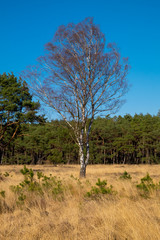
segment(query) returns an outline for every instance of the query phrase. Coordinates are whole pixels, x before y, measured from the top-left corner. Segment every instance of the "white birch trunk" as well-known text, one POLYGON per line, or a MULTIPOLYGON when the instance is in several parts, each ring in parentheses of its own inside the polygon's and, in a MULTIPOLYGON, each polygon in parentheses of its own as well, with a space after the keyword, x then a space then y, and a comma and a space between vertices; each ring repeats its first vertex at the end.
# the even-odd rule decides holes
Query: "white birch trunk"
POLYGON ((86 166, 84 157, 83 146, 81 145, 79 146, 79 150, 80 164, 80 176, 81 178, 86 176, 86 166))

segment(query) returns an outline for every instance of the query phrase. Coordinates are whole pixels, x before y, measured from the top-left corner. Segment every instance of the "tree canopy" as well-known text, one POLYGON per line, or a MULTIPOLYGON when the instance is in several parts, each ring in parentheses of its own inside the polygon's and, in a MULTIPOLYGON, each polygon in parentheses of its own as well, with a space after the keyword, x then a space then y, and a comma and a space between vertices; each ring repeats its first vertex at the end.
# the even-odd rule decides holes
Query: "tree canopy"
POLYGON ((92 18, 88 18, 77 24, 69 24, 66 26, 60 26, 54 36, 53 40, 46 45, 46 54, 38 59, 38 64, 34 67, 32 66, 24 75, 30 83, 34 93, 44 102, 50 106, 53 110, 58 112, 61 117, 67 122, 75 136, 75 140, 79 148, 80 166, 81 164, 80 176, 85 176, 86 172, 86 167, 89 161, 89 137, 93 121, 95 117, 102 113, 105 114, 108 112, 115 112, 120 106, 122 102, 122 97, 126 92, 128 88, 127 74, 128 72, 128 58, 121 58, 121 57, 116 44, 110 43, 106 46, 106 42, 104 34, 101 32, 99 26, 94 23, 92 18))
MULTIPOLYGON (((160 163, 160 116, 152 116, 149 114, 144 115, 140 114, 135 116, 125 115, 124 117, 120 116, 116 117, 96 118, 92 127, 90 139, 90 164, 141 164, 147 163, 152 164, 160 163)), ((22 132, 25 134, 17 138, 8 145, 3 152, 3 163, 10 164, 39 164, 43 163, 60 164, 79 164, 78 153, 79 155, 79 149, 71 135, 69 126, 63 121, 53 120, 55 121, 47 122, 44 124, 32 124, 26 123, 22 125, 22 132)))
MULTIPOLYGON (((19 80, 13 75, 15 74, 8 74, 8 76, 5 72, 4 74, 0 75, 0 152, 16 137, 17 133, 20 133, 20 127, 22 123, 33 122, 31 123, 38 122, 43 119, 39 115, 38 117, 37 112, 40 106, 39 102, 35 102, 32 100, 32 96, 30 95, 29 90, 25 81, 19 80)), ((2 152, 0 155, 1 156, 2 152)))

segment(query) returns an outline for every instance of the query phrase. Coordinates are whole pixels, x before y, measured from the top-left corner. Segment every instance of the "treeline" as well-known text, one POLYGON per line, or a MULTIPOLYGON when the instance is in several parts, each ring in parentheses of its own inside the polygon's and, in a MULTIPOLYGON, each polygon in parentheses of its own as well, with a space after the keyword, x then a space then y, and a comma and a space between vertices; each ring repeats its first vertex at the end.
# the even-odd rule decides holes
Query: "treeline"
MULTIPOLYGON (((90 164, 121 164, 160 163, 160 118, 159 113, 157 116, 145 115, 141 114, 133 116, 128 115, 116 117, 97 118, 94 122, 90 140, 90 164)), ((78 155, 78 148, 75 143, 72 133, 64 121, 55 120, 55 121, 48 122, 41 124, 25 123, 21 126, 23 134, 17 135, 15 139, 3 150, 1 157, 1 164, 37 164, 52 163, 56 164, 60 163, 69 164, 79 164, 78 155)))

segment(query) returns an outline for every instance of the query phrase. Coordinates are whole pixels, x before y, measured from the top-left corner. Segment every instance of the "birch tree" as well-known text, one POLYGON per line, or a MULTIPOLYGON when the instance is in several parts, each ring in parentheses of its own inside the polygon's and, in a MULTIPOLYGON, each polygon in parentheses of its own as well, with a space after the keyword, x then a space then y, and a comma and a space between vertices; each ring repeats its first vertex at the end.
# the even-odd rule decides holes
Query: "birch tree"
POLYGON ((122 59, 115 43, 106 45, 105 36, 100 30, 99 26, 94 23, 92 18, 88 18, 77 24, 69 24, 66 26, 60 26, 56 32, 51 42, 45 45, 45 55, 40 57, 36 66, 32 66, 25 71, 23 75, 29 83, 33 91, 44 103, 48 105, 62 117, 70 127, 74 134, 75 140, 79 148, 80 173, 80 177, 85 177, 86 173, 86 167, 89 162, 89 138, 93 121, 96 116, 115 112, 119 108, 122 103, 122 98, 127 90, 127 86, 128 61, 126 57, 122 59))

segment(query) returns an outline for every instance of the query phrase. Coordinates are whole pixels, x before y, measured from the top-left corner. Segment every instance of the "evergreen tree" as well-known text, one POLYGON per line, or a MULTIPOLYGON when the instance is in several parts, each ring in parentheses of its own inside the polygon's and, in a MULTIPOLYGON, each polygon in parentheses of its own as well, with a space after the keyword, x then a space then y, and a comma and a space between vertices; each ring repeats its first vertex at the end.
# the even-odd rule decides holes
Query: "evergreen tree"
POLYGON ((8 76, 5 72, 4 74, 0 75, 0 164, 2 161, 2 157, 4 149, 10 144, 21 131, 21 124, 23 123, 32 122, 36 122, 44 119, 39 116, 37 116, 37 112, 40 106, 39 102, 36 102, 32 101, 32 97, 29 92, 29 91, 25 82, 20 79, 18 79, 13 75, 15 74, 8 74, 8 76))

